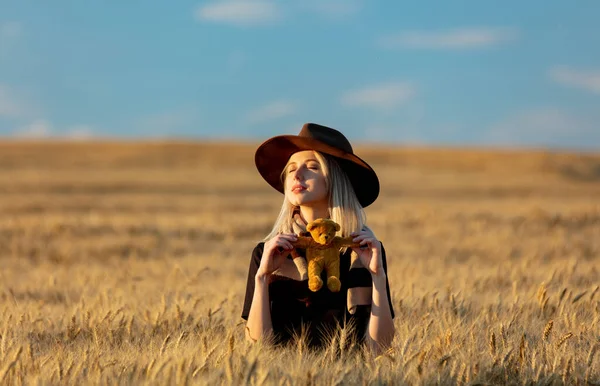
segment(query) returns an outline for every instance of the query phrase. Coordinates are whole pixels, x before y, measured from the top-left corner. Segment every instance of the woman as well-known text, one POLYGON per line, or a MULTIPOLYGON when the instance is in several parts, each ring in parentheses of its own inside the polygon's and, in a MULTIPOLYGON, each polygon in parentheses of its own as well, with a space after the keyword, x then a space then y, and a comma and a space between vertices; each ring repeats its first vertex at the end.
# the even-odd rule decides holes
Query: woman
POLYGON ((382 244, 365 224, 364 208, 374 202, 379 193, 379 181, 377 175, 369 165, 353 153, 351 145, 344 135, 335 129, 307 122, 297 136, 287 135, 274 137, 264 142, 256 151, 255 160, 258 170, 267 183, 285 195, 281 211, 270 234, 255 247, 251 259, 242 318, 247 319, 246 336, 254 341, 267 338, 282 344, 301 335, 310 346, 323 346, 332 331, 339 327, 350 328, 360 342, 364 342, 376 352, 389 347, 394 336, 393 311, 388 281, 385 251, 382 244), (305 230, 306 224, 318 218, 330 218, 342 226, 339 233, 342 237, 353 236, 353 241, 362 246, 357 248, 345 248, 340 251, 340 278, 343 288, 338 292, 331 292, 325 285, 315 293, 308 289, 304 251, 293 248, 298 234, 305 230))

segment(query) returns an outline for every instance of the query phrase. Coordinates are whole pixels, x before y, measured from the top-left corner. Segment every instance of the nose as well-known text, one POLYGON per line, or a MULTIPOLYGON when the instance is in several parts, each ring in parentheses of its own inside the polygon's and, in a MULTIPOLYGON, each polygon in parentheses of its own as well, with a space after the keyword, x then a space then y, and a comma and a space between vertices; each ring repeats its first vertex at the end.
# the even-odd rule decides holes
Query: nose
POLYGON ((292 172, 293 176, 292 176, 294 179, 299 181, 303 179, 303 170, 302 166, 299 166, 297 169, 292 172))

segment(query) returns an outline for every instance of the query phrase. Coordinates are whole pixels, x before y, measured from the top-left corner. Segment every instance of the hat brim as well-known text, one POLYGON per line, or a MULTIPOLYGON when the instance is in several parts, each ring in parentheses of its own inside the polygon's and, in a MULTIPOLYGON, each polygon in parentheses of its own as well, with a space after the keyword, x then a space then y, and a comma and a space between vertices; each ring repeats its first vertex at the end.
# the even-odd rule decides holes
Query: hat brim
POLYGON ((312 150, 324 153, 335 157, 342 169, 346 172, 362 207, 366 207, 374 202, 379 195, 380 187, 379 180, 374 170, 364 160, 352 153, 347 152, 312 138, 292 135, 284 135, 271 138, 260 145, 255 154, 255 164, 262 177, 274 188, 284 194, 284 187, 281 178, 281 174, 291 155, 299 151, 312 150))

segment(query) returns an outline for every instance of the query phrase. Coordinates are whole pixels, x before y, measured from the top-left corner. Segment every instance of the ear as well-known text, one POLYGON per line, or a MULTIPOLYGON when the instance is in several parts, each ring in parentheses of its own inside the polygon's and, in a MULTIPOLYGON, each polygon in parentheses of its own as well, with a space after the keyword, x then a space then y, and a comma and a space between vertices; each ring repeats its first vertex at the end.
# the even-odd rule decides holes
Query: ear
POLYGON ((314 222, 311 222, 311 223, 307 225, 306 229, 308 230, 306 231, 312 232, 312 229, 313 231, 315 225, 314 222))
POLYGON ((335 224, 335 230, 338 231, 341 229, 340 225, 336 223, 335 224))

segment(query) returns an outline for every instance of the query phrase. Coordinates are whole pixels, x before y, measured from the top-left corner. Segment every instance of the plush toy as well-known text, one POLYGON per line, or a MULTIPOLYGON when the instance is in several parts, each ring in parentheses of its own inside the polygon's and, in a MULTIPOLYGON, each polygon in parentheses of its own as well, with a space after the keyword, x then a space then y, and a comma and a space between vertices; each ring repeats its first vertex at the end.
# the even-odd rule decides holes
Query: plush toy
POLYGON ((359 243, 353 243, 352 237, 342 237, 336 236, 336 232, 340 230, 340 226, 334 220, 319 218, 307 225, 306 229, 311 236, 300 235, 294 244, 295 248, 306 249, 306 258, 308 265, 308 285, 310 290, 314 292, 318 291, 323 286, 323 281, 320 276, 322 271, 325 270, 327 274, 327 286, 331 292, 338 292, 341 288, 341 283, 339 279, 340 273, 340 268, 339 249, 343 247, 359 247, 359 243))

